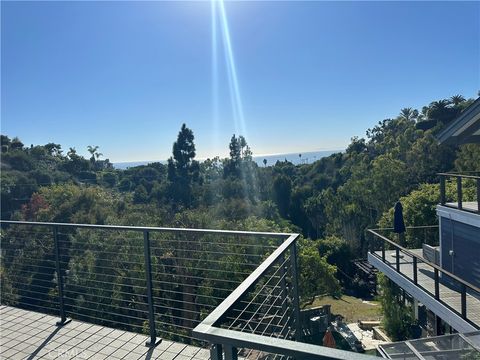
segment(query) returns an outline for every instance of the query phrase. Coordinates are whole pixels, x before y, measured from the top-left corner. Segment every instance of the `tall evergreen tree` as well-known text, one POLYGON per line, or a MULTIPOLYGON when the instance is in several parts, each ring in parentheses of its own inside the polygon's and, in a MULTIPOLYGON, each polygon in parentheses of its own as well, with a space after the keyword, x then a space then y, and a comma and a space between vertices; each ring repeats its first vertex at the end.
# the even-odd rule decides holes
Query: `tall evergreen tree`
POLYGON ((177 140, 173 145, 173 157, 170 157, 168 161, 168 179, 170 183, 170 194, 173 201, 186 207, 190 207, 192 203, 192 186, 194 182, 198 181, 199 177, 199 163, 194 159, 196 155, 195 148, 193 131, 185 126, 187 125, 183 124, 177 138, 177 140))

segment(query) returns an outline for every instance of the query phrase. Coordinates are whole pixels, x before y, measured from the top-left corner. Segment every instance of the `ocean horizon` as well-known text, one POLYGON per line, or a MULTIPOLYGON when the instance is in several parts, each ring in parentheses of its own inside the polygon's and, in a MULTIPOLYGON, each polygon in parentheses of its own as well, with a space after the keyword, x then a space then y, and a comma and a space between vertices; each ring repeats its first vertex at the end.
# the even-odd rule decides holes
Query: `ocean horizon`
MULTIPOLYGON (((267 155, 261 155, 253 156, 253 160, 260 166, 264 166, 263 160, 266 159, 267 161, 267 166, 272 166, 278 161, 289 161, 295 165, 305 164, 312 163, 324 157, 330 156, 335 153, 343 152, 345 149, 338 149, 336 150, 328 150, 304 152, 290 153, 273 154, 267 155)), ((163 164, 167 164, 167 160, 154 160, 150 161, 144 161, 122 162, 114 162, 113 165, 115 169, 125 169, 138 166, 147 165, 151 163, 159 162, 163 164)), ((201 162, 207 159, 202 159, 201 162)))

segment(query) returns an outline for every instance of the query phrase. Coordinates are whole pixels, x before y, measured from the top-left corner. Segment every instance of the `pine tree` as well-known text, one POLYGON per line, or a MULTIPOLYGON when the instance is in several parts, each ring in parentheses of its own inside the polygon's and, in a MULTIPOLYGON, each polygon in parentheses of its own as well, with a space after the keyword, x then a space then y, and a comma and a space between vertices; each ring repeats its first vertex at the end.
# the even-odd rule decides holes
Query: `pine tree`
POLYGON ((173 157, 170 157, 168 161, 168 179, 170 183, 170 191, 171 199, 176 203, 186 207, 190 207, 192 203, 192 187, 193 183, 198 181, 199 177, 199 163, 193 159, 196 157, 193 131, 185 126, 187 124, 183 124, 177 138, 177 140, 173 145, 173 157))

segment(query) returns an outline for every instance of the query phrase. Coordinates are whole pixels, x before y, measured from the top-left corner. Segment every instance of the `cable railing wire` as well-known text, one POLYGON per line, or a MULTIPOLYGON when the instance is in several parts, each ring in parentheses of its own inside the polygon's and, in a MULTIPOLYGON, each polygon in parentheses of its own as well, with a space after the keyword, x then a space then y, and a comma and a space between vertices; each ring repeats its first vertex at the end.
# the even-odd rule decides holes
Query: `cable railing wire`
MULTIPOLYGON (((150 334, 151 339, 161 336, 194 344, 206 344, 192 335, 192 329, 197 325, 265 259, 277 245, 286 238, 285 234, 230 232, 183 229, 177 229, 149 228, 120 227, 59 224, 33 224, 2 221, 2 240, 8 239, 1 251, 2 267, 11 281, 7 283, 2 281, 2 293, 9 304, 51 313, 56 310, 60 311, 62 321, 67 321, 68 317, 102 325, 116 326, 126 330, 150 334), (145 241, 149 241, 150 270, 146 265, 145 241), (151 270, 150 286, 144 276, 151 270), (14 289, 5 292, 7 285, 14 289)), ((279 274, 280 267, 276 266, 276 271, 263 286, 264 294, 259 294, 253 299, 238 301, 239 306, 244 306, 243 315, 251 319, 252 326, 260 326, 256 321, 258 316, 271 325, 278 326, 285 316, 278 316, 284 310, 276 286, 288 276, 279 274), (275 316, 271 317, 255 312, 255 306, 264 308, 275 316)))

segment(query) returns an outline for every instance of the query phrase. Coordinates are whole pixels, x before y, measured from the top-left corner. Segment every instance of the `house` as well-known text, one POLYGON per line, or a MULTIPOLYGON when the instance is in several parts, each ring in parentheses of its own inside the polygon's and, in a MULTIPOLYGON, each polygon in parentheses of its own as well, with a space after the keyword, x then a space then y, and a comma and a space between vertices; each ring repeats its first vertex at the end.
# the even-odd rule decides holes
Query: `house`
MULTIPOLYGON (((426 309, 426 323, 425 330, 429 336, 457 333, 464 334, 480 329, 480 173, 468 172, 466 173, 439 173, 440 185, 440 201, 436 209, 438 220, 438 243, 433 246, 425 244, 419 249, 406 249, 377 230, 368 230, 376 239, 376 247, 369 249, 368 261, 402 289, 411 297, 417 319, 421 316, 418 310, 426 309), (449 180, 456 183, 456 196, 453 200, 447 198, 446 184, 449 180), (464 192, 468 186, 468 198, 464 192)), ((437 137, 440 144, 457 145, 471 143, 480 143, 480 97, 445 128, 437 137)))

